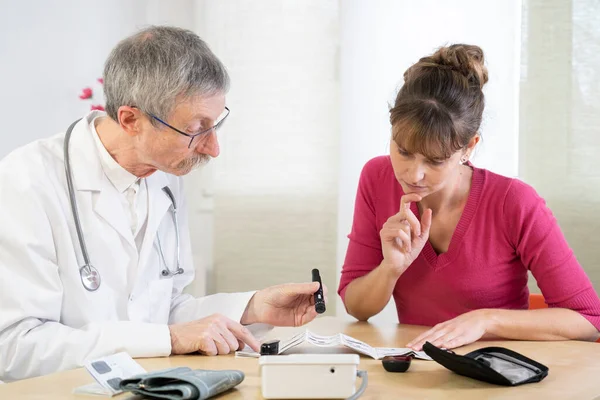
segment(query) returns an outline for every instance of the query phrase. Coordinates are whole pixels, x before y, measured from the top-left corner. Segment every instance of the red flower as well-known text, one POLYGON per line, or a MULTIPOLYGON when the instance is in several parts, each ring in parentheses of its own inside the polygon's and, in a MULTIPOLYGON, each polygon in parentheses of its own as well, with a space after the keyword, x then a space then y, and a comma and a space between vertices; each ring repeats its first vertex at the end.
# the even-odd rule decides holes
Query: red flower
POLYGON ((96 110, 105 111, 105 108, 101 105, 91 105, 90 110, 92 111, 96 110))
POLYGON ((79 98, 83 100, 91 98, 93 94, 92 89, 88 87, 87 87, 83 89, 82 92, 79 96, 79 98))
POLYGON ((97 81, 101 84, 103 84, 103 78, 98 78, 97 81))

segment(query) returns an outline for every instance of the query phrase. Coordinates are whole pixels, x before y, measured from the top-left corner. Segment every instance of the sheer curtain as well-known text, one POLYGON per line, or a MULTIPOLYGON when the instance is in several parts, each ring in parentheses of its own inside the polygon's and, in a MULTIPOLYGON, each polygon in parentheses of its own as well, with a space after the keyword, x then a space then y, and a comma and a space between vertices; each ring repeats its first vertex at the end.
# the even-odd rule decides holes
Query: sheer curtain
POLYGON ((596 0, 524 0, 523 9, 522 57, 520 119, 520 175, 522 179, 535 187, 554 213, 570 245, 598 291, 600 287, 600 73, 600 3, 596 0))
POLYGON ((213 171, 209 197, 214 194, 212 268, 208 269, 208 293, 256 289, 279 283, 310 281, 312 268, 319 268, 324 282, 330 289, 329 298, 335 298, 336 225, 339 130, 337 58, 338 54, 338 0, 266 0, 258 2, 205 0, 196 2, 198 30, 227 67, 233 83, 227 99, 231 114, 219 135, 222 151, 221 155, 209 164, 213 171))

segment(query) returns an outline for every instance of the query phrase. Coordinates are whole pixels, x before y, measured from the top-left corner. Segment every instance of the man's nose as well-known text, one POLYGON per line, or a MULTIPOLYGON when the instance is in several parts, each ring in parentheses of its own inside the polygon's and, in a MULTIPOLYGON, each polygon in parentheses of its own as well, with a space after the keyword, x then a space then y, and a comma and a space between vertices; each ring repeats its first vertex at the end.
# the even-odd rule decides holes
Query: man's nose
POLYGON ((216 132, 213 128, 211 131, 206 133, 207 137, 203 141, 199 141, 197 148, 198 153, 207 154, 214 158, 220 154, 220 149, 218 140, 216 132))

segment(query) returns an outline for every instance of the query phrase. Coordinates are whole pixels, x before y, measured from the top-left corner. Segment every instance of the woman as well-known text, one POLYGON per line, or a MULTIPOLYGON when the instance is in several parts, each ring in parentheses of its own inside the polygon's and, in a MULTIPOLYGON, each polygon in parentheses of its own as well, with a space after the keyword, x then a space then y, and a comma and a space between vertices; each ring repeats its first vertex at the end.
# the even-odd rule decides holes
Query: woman
POLYGON ((400 323, 435 326, 407 344, 418 351, 427 340, 438 347, 453 348, 473 342, 485 336, 527 340, 597 340, 600 326, 600 301, 589 280, 566 242, 554 217, 534 189, 519 180, 508 178, 474 166, 468 161, 480 139, 478 132, 484 107, 482 87, 489 80, 482 50, 476 46, 458 44, 443 48, 413 65, 404 74, 404 83, 390 112, 392 131, 390 155, 371 159, 363 169, 358 187, 353 225, 339 288, 339 292, 349 313, 360 320, 366 320, 381 311, 393 295, 400 323), (533 273, 550 309, 528 310, 528 270, 533 273))

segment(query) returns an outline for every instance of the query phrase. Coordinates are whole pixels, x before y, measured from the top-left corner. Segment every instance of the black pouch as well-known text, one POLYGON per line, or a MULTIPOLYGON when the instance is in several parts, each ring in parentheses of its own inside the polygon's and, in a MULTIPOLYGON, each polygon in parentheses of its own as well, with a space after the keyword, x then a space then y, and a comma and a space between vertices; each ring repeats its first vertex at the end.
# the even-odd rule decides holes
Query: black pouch
POLYGON ((539 382, 547 376, 549 369, 545 366, 518 353, 502 347, 488 347, 479 349, 462 356, 439 348, 426 341, 423 347, 424 352, 437 362, 446 368, 458 374, 497 385, 514 386, 529 383, 539 382))

